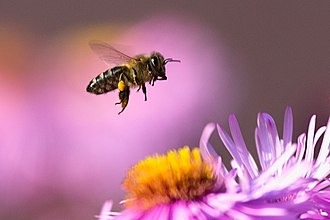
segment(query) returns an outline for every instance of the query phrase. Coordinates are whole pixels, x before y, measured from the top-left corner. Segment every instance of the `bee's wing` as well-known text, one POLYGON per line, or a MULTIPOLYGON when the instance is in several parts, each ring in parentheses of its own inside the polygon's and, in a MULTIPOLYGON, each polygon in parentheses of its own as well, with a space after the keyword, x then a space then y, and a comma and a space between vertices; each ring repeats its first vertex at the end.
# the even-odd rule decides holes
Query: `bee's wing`
POLYGON ((90 41, 89 44, 91 48, 100 58, 102 60, 108 65, 114 65, 123 63, 127 63, 130 60, 135 58, 129 56, 119 51, 110 45, 104 42, 100 41, 90 41))

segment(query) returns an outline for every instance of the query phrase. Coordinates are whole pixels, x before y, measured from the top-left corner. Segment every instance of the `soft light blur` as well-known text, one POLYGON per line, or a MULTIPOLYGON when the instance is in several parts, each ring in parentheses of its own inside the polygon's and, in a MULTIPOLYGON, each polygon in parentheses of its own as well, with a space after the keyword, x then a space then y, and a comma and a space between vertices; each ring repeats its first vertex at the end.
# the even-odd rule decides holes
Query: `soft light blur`
POLYGON ((123 197, 120 187, 121 180, 131 165, 147 155, 186 145, 196 146, 203 126, 215 115, 221 112, 215 107, 220 103, 227 109, 229 105, 228 92, 234 96, 235 92, 226 87, 233 78, 226 63, 225 48, 221 48, 221 42, 216 39, 212 30, 178 16, 174 18, 159 15, 128 26, 119 32, 113 25, 105 25, 101 27, 83 27, 61 33, 51 38, 46 42, 36 42, 31 39, 37 50, 36 55, 27 57, 31 63, 35 63, 32 69, 13 70, 13 74, 4 74, 4 80, 17 80, 21 85, 16 93, 2 97, 8 108, 3 110, 3 143, 2 147, 3 179, 8 180, 1 188, 5 205, 5 215, 18 206, 22 210, 37 218, 62 219, 68 215, 74 218, 91 217, 98 212, 92 207, 97 207, 107 198, 112 198, 118 203, 123 197), (170 63, 166 65, 169 80, 156 82, 154 87, 147 85, 148 102, 145 102, 143 93, 132 90, 129 105, 121 115, 116 114, 122 109, 113 104, 118 101, 117 91, 101 96, 96 96, 85 91, 88 82, 98 74, 108 68, 88 47, 89 39, 99 39, 109 42, 117 42, 131 46, 132 50, 149 53, 155 50, 161 52, 164 56, 182 60, 182 63, 170 63), (105 35, 98 34, 104 29, 113 31, 105 35), (84 211, 74 211, 82 206, 84 211), (30 204, 25 203, 31 200, 35 201, 30 204))
MULTIPOLYGON (((236 112, 245 137, 253 137, 257 111, 266 111, 272 114, 277 122, 281 121, 286 105, 291 105, 294 111, 295 135, 305 130, 311 113, 318 113, 320 123, 325 124, 330 111, 329 34, 328 22, 330 17, 326 10, 327 3, 316 6, 305 2, 295 5, 248 3, 239 4, 219 1, 201 3, 168 1, 164 2, 144 1, 101 1, 97 3, 90 1, 72 2, 64 1, 48 2, 36 1, 32 3, 1 3, 0 12, 0 168, 0 219, 93 219, 106 199, 113 199, 116 205, 124 196, 119 185, 127 169, 145 156, 185 145, 196 146, 204 125, 211 121, 225 123, 229 112, 236 112), (129 55, 159 51, 166 57, 180 59, 182 63, 170 63, 166 65, 168 80, 156 82, 154 87, 147 85, 148 102, 144 101, 143 93, 132 90, 128 107, 121 115, 117 115, 121 108, 113 104, 119 100, 117 92, 96 96, 85 91, 88 82, 98 74, 108 68, 88 47, 88 41, 94 39, 125 46, 129 55)), ((252 146, 253 138, 245 140, 252 146)), ((217 146, 220 152, 222 146, 217 146)))

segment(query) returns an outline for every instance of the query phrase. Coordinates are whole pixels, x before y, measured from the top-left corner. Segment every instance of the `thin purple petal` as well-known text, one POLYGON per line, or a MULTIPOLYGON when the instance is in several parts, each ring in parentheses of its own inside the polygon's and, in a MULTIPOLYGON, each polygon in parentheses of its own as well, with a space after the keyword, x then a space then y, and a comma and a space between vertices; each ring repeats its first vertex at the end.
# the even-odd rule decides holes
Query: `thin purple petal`
POLYGON ((266 169, 275 159, 278 154, 276 148, 276 139, 278 139, 278 137, 277 132, 273 132, 276 128, 275 124, 272 118, 267 114, 263 113, 259 113, 258 116, 257 123, 258 125, 255 132, 257 148, 259 159, 261 163, 262 167, 262 169, 266 169))
POLYGON ((168 205, 159 205, 147 211, 145 211, 145 213, 142 219, 145 220, 155 220, 153 219, 162 220, 168 220, 170 215, 170 206, 168 205))
POLYGON ((292 145, 290 148, 286 149, 286 151, 272 164, 262 173, 261 173, 255 181, 254 183, 256 187, 264 185, 264 182, 267 182, 276 172, 279 168, 283 166, 290 157, 295 153, 296 149, 296 145, 292 145))
POLYGON ((305 147, 306 139, 306 134, 302 133, 304 134, 301 134, 298 138, 296 158, 297 156, 297 163, 300 163, 302 161, 305 151, 306 145, 305 147))
POLYGON ((112 208, 113 202, 111 200, 107 200, 109 201, 106 201, 102 207, 101 211, 99 215, 100 216, 95 216, 100 220, 108 220, 110 219, 109 215, 110 217, 110 213, 112 208))
POLYGON ((207 204, 203 202, 190 202, 188 205, 189 208, 193 215, 196 219, 201 220, 215 219, 222 214, 221 213, 217 208, 214 208, 207 204))
POLYGON ((210 123, 206 125, 202 133, 200 140, 200 152, 203 159, 205 161, 210 164, 216 163, 217 158, 219 157, 212 147, 209 142, 210 137, 215 129, 215 124, 211 123, 210 123))
POLYGON ((239 210, 234 209, 230 209, 232 210, 229 210, 226 214, 231 217, 231 219, 247 220, 255 220, 254 218, 244 213, 239 210))
POLYGON ((222 141, 229 152, 233 158, 237 163, 239 166, 243 166, 242 160, 241 159, 236 149, 236 146, 228 134, 221 126, 217 124, 217 127, 218 133, 222 141))
POLYGON ((209 139, 215 128, 215 124, 211 123, 210 123, 205 126, 205 127, 202 133, 200 141, 200 152, 203 159, 206 163, 211 164, 212 167, 217 176, 218 181, 215 187, 215 189, 216 189, 220 188, 223 182, 222 174, 223 175, 224 175, 228 173, 227 169, 225 167, 222 162, 222 160, 215 151, 214 149, 209 142, 209 139))
POLYGON ((322 142, 320 150, 319 155, 316 161, 316 166, 324 162, 328 156, 329 155, 330 147, 330 117, 329 119, 326 128, 326 130, 323 137, 323 142, 322 142))
POLYGON ((232 194, 230 193, 235 193, 237 192, 237 188, 238 184, 236 183, 235 178, 237 175, 237 171, 236 169, 232 169, 224 178, 224 182, 226 187, 227 193, 232 194))
POLYGON ((285 111, 284 119, 283 134, 283 144, 285 148, 287 145, 292 143, 293 124, 293 116, 291 107, 287 107, 285 111))
POLYGON ((241 211, 247 214, 254 216, 259 216, 263 217, 270 216, 274 217, 279 216, 284 216, 288 214, 287 210, 284 208, 273 208, 261 206, 254 208, 249 207, 245 206, 244 206, 240 208, 240 212, 241 211))
POLYGON ((256 164, 246 146, 242 135, 239 126, 238 122, 234 114, 229 115, 229 125, 232 136, 236 146, 236 151, 237 151, 242 162, 245 166, 251 178, 255 178, 258 174, 258 172, 256 164))
POLYGON ((328 157, 325 162, 321 164, 321 165, 317 167, 317 169, 315 173, 313 173, 312 177, 320 180, 326 177, 330 174, 330 157, 328 157))
POLYGON ((310 162, 313 160, 314 150, 314 135, 315 131, 316 117, 317 116, 313 115, 310 121, 308 129, 307 138, 307 143, 306 154, 305 159, 310 162))
POLYGON ((131 220, 140 219, 142 220, 145 213, 145 212, 137 210, 131 209, 127 209, 122 212, 121 212, 119 216, 115 217, 114 220, 131 220))
POLYGON ((172 205, 172 209, 171 218, 170 216, 169 220, 178 220, 176 219, 188 220, 192 219, 191 212, 187 206, 188 205, 184 202, 177 202, 172 205))

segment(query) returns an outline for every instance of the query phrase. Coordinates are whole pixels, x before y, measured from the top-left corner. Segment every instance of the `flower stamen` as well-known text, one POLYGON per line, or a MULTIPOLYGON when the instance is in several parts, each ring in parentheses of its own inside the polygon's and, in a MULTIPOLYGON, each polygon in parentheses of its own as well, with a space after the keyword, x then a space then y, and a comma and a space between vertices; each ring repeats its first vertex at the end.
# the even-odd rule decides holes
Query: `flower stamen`
POLYGON ((123 183, 123 187, 128 191, 127 200, 124 204, 129 207, 136 207, 140 209, 147 209, 159 204, 167 204, 174 201, 180 200, 189 201, 199 199, 212 189, 215 185, 216 179, 211 166, 203 161, 198 148, 191 150, 187 147, 185 147, 177 151, 173 150, 168 152, 167 155, 156 155, 152 157, 148 157, 134 166, 128 173, 123 183))

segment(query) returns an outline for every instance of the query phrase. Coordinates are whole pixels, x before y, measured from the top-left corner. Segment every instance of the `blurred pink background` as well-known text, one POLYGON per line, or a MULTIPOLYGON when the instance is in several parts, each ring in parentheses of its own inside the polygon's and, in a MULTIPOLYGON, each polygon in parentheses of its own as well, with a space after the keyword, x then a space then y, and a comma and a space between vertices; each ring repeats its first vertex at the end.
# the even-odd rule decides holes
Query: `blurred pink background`
MULTIPOLYGON (((93 219, 106 199, 113 199, 116 204, 124 197, 120 184, 126 172, 134 163, 149 155, 188 145, 192 147, 197 146, 202 129, 209 122, 217 122, 227 125, 227 117, 230 112, 236 113, 250 149, 254 150, 254 132, 257 112, 266 111, 273 115, 280 129, 286 104, 292 106, 294 113, 294 137, 306 130, 309 118, 314 113, 318 115, 318 124, 325 124, 330 112, 330 72, 329 59, 330 55, 329 2, 320 2, 316 5, 305 1, 296 2, 236 3, 221 1, 198 2, 188 1, 160 1, 136 1, 58 1, 54 2, 34 1, 25 2, 5 1, 0 3, 0 183, 0 219, 93 219), (132 91, 127 109, 119 116, 120 107, 113 104, 118 100, 117 92, 96 96, 85 91, 87 85, 93 77, 108 68, 88 47, 89 40, 102 40, 109 43, 128 45, 130 55, 159 51, 166 57, 180 59, 182 63, 170 63, 166 66, 168 81, 156 81, 155 87, 147 86, 148 102, 144 101, 143 93, 132 91)), ((218 138, 214 135, 213 140, 218 152, 222 153, 223 146, 218 143, 218 138)), ((115 210, 122 209, 117 204, 115 210)))

